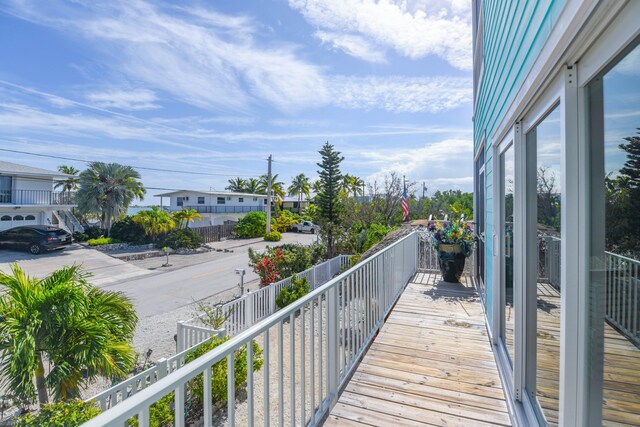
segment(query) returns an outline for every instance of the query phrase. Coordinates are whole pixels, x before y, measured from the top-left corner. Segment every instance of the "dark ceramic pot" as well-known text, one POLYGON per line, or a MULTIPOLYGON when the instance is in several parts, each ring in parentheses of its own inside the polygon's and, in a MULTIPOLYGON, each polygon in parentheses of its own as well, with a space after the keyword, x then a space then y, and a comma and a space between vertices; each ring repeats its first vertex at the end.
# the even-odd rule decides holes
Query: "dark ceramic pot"
POLYGON ((461 276, 464 269, 466 258, 462 251, 460 245, 454 244, 440 244, 438 251, 438 255, 439 267, 444 281, 454 283, 459 282, 461 276))

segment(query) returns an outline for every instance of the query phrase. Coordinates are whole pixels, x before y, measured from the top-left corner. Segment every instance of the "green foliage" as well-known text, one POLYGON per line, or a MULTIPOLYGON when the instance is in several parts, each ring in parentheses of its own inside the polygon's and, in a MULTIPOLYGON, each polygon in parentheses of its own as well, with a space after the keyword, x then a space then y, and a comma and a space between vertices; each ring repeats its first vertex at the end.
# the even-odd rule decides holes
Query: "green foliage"
POLYGON ((74 167, 65 165, 61 165, 58 167, 58 171, 64 174, 71 175, 66 180, 58 181, 54 186, 55 190, 61 188, 65 192, 69 192, 78 190, 78 186, 79 178, 77 178, 77 175, 80 171, 74 167))
POLYGON ((288 194, 291 196, 297 196, 299 201, 302 200, 303 195, 308 199, 310 193, 311 185, 309 180, 304 173, 296 175, 292 180, 291 184, 288 189, 288 194))
POLYGON ((133 217, 133 221, 140 225, 145 231, 146 235, 150 236, 155 241, 159 235, 167 233, 176 228, 176 222, 170 213, 160 209, 156 206, 152 206, 151 210, 144 210, 140 211, 133 217))
POLYGON ((148 237, 143 227, 134 220, 132 216, 127 216, 116 221, 112 226, 110 234, 111 238, 121 241, 134 244, 143 244, 148 242, 148 237))
POLYGON ((114 163, 91 162, 86 170, 79 174, 79 190, 77 194, 78 208, 80 212, 98 215, 101 219, 103 227, 109 231, 114 220, 125 213, 128 207, 135 198, 142 199, 146 192, 140 180, 141 176, 134 168, 114 163))
POLYGON ((41 404, 47 403, 49 393, 57 400, 67 400, 78 398, 81 389, 98 377, 116 379, 125 377, 137 359, 131 345, 138 319, 132 302, 121 293, 103 290, 89 284, 78 266, 64 267, 41 279, 29 276, 16 264, 11 264, 11 274, 0 272, 0 333, 2 344, 0 348, 0 376, 3 380, 3 386, 11 390, 17 403, 21 405, 33 402, 37 396, 41 404), (43 360, 46 355, 51 369, 45 372, 43 360))
MULTIPOLYGON (((272 192, 276 199, 282 200, 285 197, 284 183, 278 180, 278 174, 276 174, 271 176, 271 188, 272 192)), ((258 194, 267 194, 268 182, 268 175, 262 175, 258 182, 258 194)))
MULTIPOLYGON (((171 408, 175 398, 174 393, 169 393, 163 397, 158 401, 150 406, 149 411, 149 423, 150 427, 172 427, 175 425, 174 420, 174 412, 171 408)), ((128 420, 128 425, 132 427, 138 427, 139 425, 137 417, 128 420)))
POLYGON ((427 228, 433 233, 432 244, 435 249, 439 249, 441 244, 449 244, 460 245, 461 248, 464 255, 468 257, 471 253, 475 243, 475 236, 470 226, 462 220, 440 222, 431 222, 427 228))
POLYGON ((316 196, 315 201, 318 208, 318 213, 317 218, 322 236, 327 245, 327 257, 333 257, 334 249, 334 237, 340 222, 339 217, 341 210, 341 206, 339 198, 343 178, 340 169, 340 164, 345 157, 340 156, 340 152, 336 151, 332 145, 327 142, 319 152, 322 158, 321 162, 317 164, 319 168, 318 172, 320 179, 320 191, 316 196))
POLYGON ((120 241, 116 239, 109 237, 99 237, 101 238, 91 239, 87 240, 88 245, 91 246, 98 246, 110 244, 115 243, 120 243, 120 241))
POLYGON ((317 218, 318 212, 317 206, 313 203, 309 203, 309 204, 303 211, 301 216, 300 217, 300 221, 308 221, 315 222, 317 218))
POLYGON ((193 222, 196 220, 201 220, 202 218, 200 214, 198 213, 196 209, 191 209, 183 208, 182 210, 177 212, 173 213, 173 217, 174 219, 180 227, 187 228, 189 223, 189 222, 193 222))
MULTIPOLYGON (((212 368, 212 403, 222 403, 227 401, 227 359, 225 358, 214 364, 212 368)), ((235 351, 234 358, 234 379, 236 390, 245 389, 248 370, 247 357, 247 346, 245 345, 235 351)), ((192 351, 188 352, 185 359, 187 363, 192 361, 203 355, 229 340, 229 336, 222 338, 213 337, 207 342, 201 345, 192 351)), ((202 405, 203 399, 203 375, 199 375, 188 383, 188 389, 199 403, 197 405, 202 405)), ((259 346, 256 341, 252 341, 253 351, 253 366, 254 372, 260 370, 264 362, 262 355, 262 350, 259 346)))
POLYGON ((52 404, 47 404, 40 408, 39 413, 28 413, 16 419, 14 426, 17 427, 76 427, 100 414, 100 409, 96 406, 95 402, 85 402, 81 400, 73 400, 68 402, 59 402, 52 404))
POLYGON ((104 236, 105 232, 105 230, 99 227, 86 227, 85 230, 86 231, 83 233, 87 235, 87 239, 93 239, 98 238, 104 236))
POLYGON ((263 251, 255 251, 249 248, 249 265, 262 279, 269 275, 269 280, 262 280, 262 284, 272 283, 277 280, 292 276, 309 268, 323 260, 326 252, 324 246, 320 245, 311 245, 311 246, 291 244, 285 244, 272 248, 268 247, 263 251))
POLYGON ((235 235, 239 238, 255 238, 264 236, 266 228, 266 212, 250 212, 238 221, 234 229, 235 235))
POLYGON ((362 252, 366 251, 379 242, 391 231, 395 228, 394 227, 390 227, 383 224, 372 224, 370 228, 367 231, 367 237, 362 249, 362 252))
POLYGON ((276 297, 276 304, 278 308, 282 308, 288 305, 302 297, 310 292, 310 287, 308 283, 307 277, 297 278, 292 278, 292 282, 291 286, 285 287, 280 291, 276 297))
POLYGON ((183 248, 192 249, 197 249, 205 242, 202 236, 190 228, 173 229, 165 235, 158 238, 157 247, 169 247, 175 250, 183 248))
POLYGON ((89 238, 87 234, 86 233, 74 232, 73 235, 73 240, 77 242, 84 242, 88 240, 89 238))
POLYGON ((300 222, 300 217, 297 215, 287 210, 283 210, 279 212, 278 216, 275 221, 275 230, 281 233, 289 231, 291 228, 291 226, 299 222, 300 222))
POLYGON ((272 232, 268 233, 264 236, 264 240, 267 241, 271 241, 275 242, 276 241, 280 241, 282 238, 282 236, 280 232, 276 231, 270 231, 272 232))

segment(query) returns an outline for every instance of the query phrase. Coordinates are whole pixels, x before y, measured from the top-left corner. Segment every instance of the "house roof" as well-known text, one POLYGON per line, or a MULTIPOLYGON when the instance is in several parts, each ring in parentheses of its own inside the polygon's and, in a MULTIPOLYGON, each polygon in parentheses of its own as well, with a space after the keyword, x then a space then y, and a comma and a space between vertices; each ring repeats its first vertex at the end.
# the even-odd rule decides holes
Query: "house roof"
POLYGON ((64 174, 57 171, 50 170, 23 165, 5 161, 0 161, 0 175, 7 175, 30 176, 50 177, 56 179, 68 179, 71 175, 64 174))
POLYGON ((200 194, 218 196, 216 195, 225 196, 253 197, 267 198, 267 196, 263 194, 243 193, 236 192, 216 191, 209 191, 187 190, 179 190, 160 194, 156 194, 155 197, 165 197, 178 196, 185 193, 195 193, 200 194))

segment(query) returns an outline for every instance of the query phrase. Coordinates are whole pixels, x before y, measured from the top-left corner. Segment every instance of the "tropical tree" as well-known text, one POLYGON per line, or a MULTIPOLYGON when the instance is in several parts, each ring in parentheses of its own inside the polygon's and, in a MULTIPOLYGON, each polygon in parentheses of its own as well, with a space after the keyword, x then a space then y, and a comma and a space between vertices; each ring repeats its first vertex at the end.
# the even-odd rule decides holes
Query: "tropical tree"
POLYGON ((260 182, 258 179, 254 178, 248 178, 250 179, 246 180, 246 184, 243 192, 254 194, 265 194, 260 192, 260 182))
POLYGON ((354 195, 354 198, 357 198, 358 193, 359 194, 364 197, 364 191, 365 181, 360 178, 356 176, 353 176, 352 183, 352 187, 351 189, 354 195))
POLYGON ((340 184, 340 190, 344 191, 346 194, 350 194, 352 191, 354 179, 354 177, 347 173, 342 176, 341 186, 340 184))
POLYGON ((334 238, 339 230, 339 218, 341 205, 339 199, 339 195, 343 179, 340 169, 340 164, 344 157, 340 156, 341 153, 335 150, 333 145, 326 142, 319 152, 322 157, 322 161, 317 164, 320 169, 318 172, 321 183, 321 191, 316 195, 315 199, 318 210, 317 218, 319 219, 321 233, 326 237, 327 255, 329 258, 333 257, 334 245, 334 238))
POLYGON ((246 180, 240 177, 236 177, 238 178, 229 179, 228 182, 229 184, 225 189, 232 192, 245 192, 247 184, 246 180))
MULTIPOLYGON (((274 196, 279 200, 283 199, 285 195, 284 184, 283 182, 278 181, 278 174, 276 174, 271 176, 271 189, 274 196)), ((268 186, 268 175, 262 175, 259 180, 259 190, 261 194, 266 194, 268 186)))
POLYGON ((41 279, 29 276, 16 264, 12 264, 10 273, 0 272, 0 363, 0 388, 10 389, 15 401, 24 406, 38 400, 41 405, 47 403, 51 394, 55 400, 70 400, 79 397, 80 388, 99 377, 114 379, 124 378, 137 359, 132 344, 138 318, 132 302, 123 294, 94 287, 87 282, 87 274, 82 272, 79 266, 64 267, 41 279), (47 375, 44 366, 45 355, 51 367, 47 375))
POLYGON ((200 214, 198 213, 196 209, 191 209, 183 208, 182 210, 177 212, 173 213, 173 217, 179 225, 181 227, 187 228, 189 223, 189 222, 193 222, 196 220, 201 220, 202 218, 200 214))
POLYGON ((65 192, 75 191, 78 190, 78 186, 79 178, 76 176, 80 171, 72 166, 61 165, 58 167, 58 171, 64 174, 71 175, 67 179, 57 182, 54 187, 56 189, 61 188, 65 192))
MULTIPOLYGON (((151 210, 143 210, 139 212, 133 217, 133 221, 139 224, 144 229, 146 234, 151 237, 155 241, 160 234, 163 234, 168 232, 176 227, 176 222, 170 213, 160 209, 156 206, 152 206, 151 210)), ((200 216, 197 212, 196 215, 200 216)))
POLYGON ((133 167, 113 163, 91 162, 88 168, 79 175, 78 207, 81 212, 95 214, 101 217, 103 227, 109 231, 113 221, 121 215, 125 213, 132 201, 137 198, 142 200, 146 191, 140 181, 140 175, 133 167))
POLYGON ((311 186, 308 177, 306 177, 304 173, 302 173, 291 179, 292 180, 291 184, 288 189, 288 194, 291 196, 298 196, 298 201, 302 201, 302 194, 309 198, 311 186))

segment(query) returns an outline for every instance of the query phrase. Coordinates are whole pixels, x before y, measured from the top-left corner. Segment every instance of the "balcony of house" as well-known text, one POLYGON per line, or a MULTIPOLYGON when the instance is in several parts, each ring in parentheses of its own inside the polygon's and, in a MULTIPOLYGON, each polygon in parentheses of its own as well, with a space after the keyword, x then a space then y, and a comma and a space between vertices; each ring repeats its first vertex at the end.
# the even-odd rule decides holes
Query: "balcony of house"
POLYGON ((256 211, 263 212, 267 211, 265 206, 249 206, 227 205, 184 205, 182 206, 173 206, 164 208, 171 212, 181 211, 183 209, 195 210, 201 214, 233 214, 254 212, 256 211))
POLYGON ((31 206, 35 205, 42 206, 72 206, 76 204, 76 192, 67 192, 44 190, 0 190, 0 205, 25 206, 31 206))
MULTIPOLYGON (((460 283, 442 282, 429 233, 414 231, 266 318, 256 317, 269 301, 253 298, 235 308, 231 318, 246 319, 248 312, 256 321, 253 326, 230 333, 230 339, 199 358, 168 374, 134 386, 118 400, 114 396, 112 406, 85 426, 123 425, 130 417, 137 417, 140 426, 150 425, 150 406, 169 394, 173 394, 171 408, 176 426, 250 425, 512 425, 492 345, 488 336, 481 297, 474 279, 475 263, 473 254, 469 259, 460 283), (224 367, 226 378, 225 398, 212 403, 212 377, 224 367), (234 368, 239 357, 246 357, 246 381, 236 381, 234 368)), ((640 413, 640 391, 637 387, 638 374, 629 369, 631 359, 640 355, 634 343, 637 338, 637 317, 630 308, 638 309, 638 288, 621 287, 618 283, 636 283, 640 269, 616 258, 611 260, 615 273, 607 282, 611 310, 608 314, 607 345, 616 349, 605 376, 612 389, 606 400, 605 420, 615 423, 629 422, 640 413), (612 390, 619 382, 630 385, 625 391, 612 390)), ((560 289, 556 286, 559 268, 553 242, 546 242, 539 274, 539 304, 548 328, 540 337, 548 354, 539 356, 548 370, 548 395, 540 397, 544 406, 557 404, 558 396, 553 394, 553 369, 559 358, 559 318, 556 311, 560 289)), ((193 330, 192 335, 210 336, 212 331, 193 330)))

